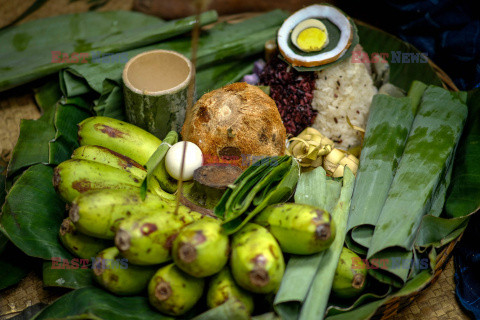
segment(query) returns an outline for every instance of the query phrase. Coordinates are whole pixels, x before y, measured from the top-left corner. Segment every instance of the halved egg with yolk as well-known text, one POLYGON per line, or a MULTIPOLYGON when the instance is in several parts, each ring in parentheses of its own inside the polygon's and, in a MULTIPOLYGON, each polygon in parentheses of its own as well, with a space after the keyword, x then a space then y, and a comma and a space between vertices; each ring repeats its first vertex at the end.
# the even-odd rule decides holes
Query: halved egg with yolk
POLYGON ((308 19, 299 23, 293 30, 291 34, 291 38, 292 42, 296 47, 305 52, 310 52, 319 51, 328 45, 329 41, 328 35, 328 31, 324 24, 320 21, 316 19, 308 19))
POLYGON ((285 60, 294 66, 312 67, 327 64, 335 61, 344 55, 352 43, 354 31, 348 17, 336 8, 329 5, 311 5, 296 12, 285 20, 278 32, 277 40, 279 50, 285 60), (326 19, 339 29, 339 36, 335 39, 331 38, 327 29, 320 19, 326 19), (325 49, 331 41, 336 46, 328 50, 325 49), (294 48, 300 49, 300 52, 294 48), (318 50, 318 54, 311 54, 317 52, 318 50))

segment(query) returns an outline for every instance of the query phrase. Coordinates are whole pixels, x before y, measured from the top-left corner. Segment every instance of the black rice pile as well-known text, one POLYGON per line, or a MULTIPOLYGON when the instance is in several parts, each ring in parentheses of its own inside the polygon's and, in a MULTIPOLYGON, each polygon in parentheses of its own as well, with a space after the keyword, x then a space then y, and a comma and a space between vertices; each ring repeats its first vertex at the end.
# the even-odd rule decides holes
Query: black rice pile
POLYGON ((310 126, 314 123, 317 111, 312 108, 313 92, 315 85, 315 76, 314 72, 299 72, 277 57, 275 57, 268 62, 260 75, 260 85, 270 86, 270 96, 276 103, 288 135, 289 134, 296 136, 302 132, 305 128, 310 126))

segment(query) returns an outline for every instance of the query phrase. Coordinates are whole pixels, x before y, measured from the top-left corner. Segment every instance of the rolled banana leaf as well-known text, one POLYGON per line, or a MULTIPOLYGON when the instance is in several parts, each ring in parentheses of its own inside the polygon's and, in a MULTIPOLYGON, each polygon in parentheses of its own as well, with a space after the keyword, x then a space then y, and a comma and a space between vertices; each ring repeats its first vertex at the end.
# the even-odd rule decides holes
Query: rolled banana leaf
POLYGON ((346 241, 349 248, 357 253, 366 254, 377 222, 402 155, 409 132, 412 126, 419 101, 427 85, 420 82, 414 82, 411 87, 409 97, 397 98, 381 94, 374 96, 370 109, 362 152, 349 216, 346 241))
MULTIPOLYGON (((308 294, 310 287, 321 264, 325 251, 316 254, 304 256, 291 255, 286 267, 285 273, 280 288, 275 297, 274 307, 278 314, 284 319, 297 319, 303 304, 308 294)), ((341 182, 327 178, 326 173, 322 166, 311 171, 302 173, 299 179, 295 194, 295 203, 307 204, 326 209, 328 212, 332 212, 340 196, 341 182)))
MULTIPOLYGON (((412 251, 423 216, 431 210, 436 191, 440 186, 454 157, 456 146, 460 138, 467 115, 467 107, 456 94, 435 86, 429 86, 425 91, 406 144, 403 156, 400 162, 374 232, 367 258, 375 258, 404 261, 412 261, 413 257, 412 251)), ((371 274, 384 281, 383 274, 398 284, 404 284, 409 274, 408 268, 398 268, 391 263, 387 268, 371 274)))
MULTIPOLYGON (((5 90, 55 72, 73 63, 88 64, 95 52, 107 53, 120 52, 158 42, 162 40, 182 34, 192 29, 195 21, 195 16, 167 22, 160 19, 133 11, 112 11, 110 12, 89 12, 78 14, 64 15, 31 21, 5 30, 0 34, 0 41, 2 45, 0 52, 0 92, 5 90)), ((211 23, 217 20, 217 12, 209 11, 202 14, 200 20, 202 25, 211 23)), ((102 58, 105 60, 126 60, 123 54, 115 57, 102 58)))
POLYGON ((335 206, 332 212, 332 217, 337 225, 337 231, 335 239, 329 249, 325 250, 318 270, 312 282, 308 293, 300 311, 298 319, 314 319, 320 315, 324 315, 327 308, 334 275, 344 243, 351 199, 354 187, 354 183, 355 177, 348 167, 346 167, 342 183, 342 187, 340 197, 335 206))
POLYGON ((215 215, 223 220, 223 229, 227 234, 231 234, 237 231, 263 209, 269 205, 285 201, 292 195, 300 174, 300 169, 298 164, 294 158, 289 156, 284 156, 280 157, 267 157, 256 162, 247 169, 223 195, 219 202, 214 209, 215 215))
POLYGON ((480 123, 478 120, 480 117, 480 90, 477 89, 469 93, 467 101, 469 111, 469 115, 457 150, 452 172, 451 185, 447 190, 444 209, 441 215, 435 214, 431 211, 428 215, 424 216, 418 236, 415 245, 424 248, 430 246, 439 247, 444 245, 455 238, 463 232, 471 215, 480 210, 480 186, 478 177, 479 171, 478 163, 480 163, 480 123))

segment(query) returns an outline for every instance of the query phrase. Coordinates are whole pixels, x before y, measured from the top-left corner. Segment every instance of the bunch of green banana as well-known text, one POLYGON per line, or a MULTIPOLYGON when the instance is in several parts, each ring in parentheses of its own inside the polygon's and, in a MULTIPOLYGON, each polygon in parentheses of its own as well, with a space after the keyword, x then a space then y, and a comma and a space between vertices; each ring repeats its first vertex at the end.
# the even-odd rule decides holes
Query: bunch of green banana
POLYGON ((249 223, 237 233, 233 235, 232 244, 231 260, 230 263, 233 276, 237 283, 243 288, 256 293, 272 293, 277 291, 281 282, 285 268, 283 254, 277 242, 267 229, 257 224, 249 223))
POLYGON ((111 118, 100 116, 95 116, 83 120, 78 126, 78 138, 81 146, 90 145, 95 145, 107 148, 132 159, 142 165, 145 165, 151 156, 161 144, 161 140, 148 132, 132 124, 111 118))
POLYGON ((254 222, 267 228, 278 241, 283 252, 305 255, 316 253, 324 250, 328 248, 334 240, 336 232, 334 222, 330 214, 326 211, 306 204, 290 203, 281 203, 283 204, 272 205, 263 210, 260 214, 256 216, 254 222))
POLYGON ((249 313, 252 314, 254 307, 254 302, 252 294, 246 291, 241 288, 236 284, 228 267, 226 267, 210 279, 209 286, 207 293, 207 306, 210 308, 214 308, 222 304, 230 299, 234 299, 242 303, 249 313))
POLYGON ((65 247, 69 251, 76 256, 83 259, 89 259, 95 256, 99 252, 111 246, 112 244, 111 242, 106 240, 90 237, 79 232, 77 230, 70 218, 66 218, 62 222, 59 233, 60 240, 65 247))
POLYGON ((148 294, 150 303, 157 309, 163 313, 175 316, 182 315, 193 307, 201 297, 203 292, 205 279, 201 278, 195 278, 183 272, 172 263, 159 269, 151 279, 148 288, 148 294))
POLYGON ((54 170, 53 185, 57 191, 65 201, 72 202, 75 198, 81 194, 91 190, 114 189, 139 190, 142 181, 130 173, 126 171, 113 167, 109 165, 89 160, 75 159, 70 159, 59 164, 54 170))
POLYGON ((121 169, 133 175, 142 181, 146 176, 146 169, 141 165, 132 159, 105 147, 94 145, 86 145, 78 148, 73 152, 71 158, 74 159, 88 160, 93 161, 111 166, 116 168, 121 169))
POLYGON ((78 230, 84 234, 95 237, 105 239, 113 239, 118 225, 121 221, 130 216, 140 216, 153 213, 168 208, 172 208, 174 204, 164 200, 157 196, 149 193, 144 201, 142 200, 139 192, 135 190, 118 190, 114 189, 110 190, 102 190, 92 191, 79 195, 72 203, 69 212, 70 219, 74 222, 78 230))
POLYGON ((336 269, 332 286, 332 292, 337 296, 341 298, 352 298, 357 296, 362 292, 366 285, 367 267, 360 257, 352 251, 344 247, 342 250, 338 264, 336 269))
POLYGON ((120 295, 133 295, 142 292, 147 286, 149 281, 157 269, 153 267, 147 267, 135 266, 128 263, 128 260, 121 256, 117 248, 115 246, 102 251, 96 256, 92 262, 92 266, 94 278, 102 287, 115 294, 120 295))
MULTIPOLYGON (((140 165, 141 167, 135 166, 138 170, 131 167, 125 169, 133 174, 138 173, 142 166, 145 166, 155 152, 164 153, 174 144, 178 141, 178 134, 173 131, 166 135, 163 145, 161 140, 141 128, 129 123, 111 118, 99 116, 86 119, 79 124, 78 136, 81 146, 97 146, 97 148, 106 148, 112 153, 124 158, 128 159, 127 164, 132 162, 140 165), (166 149, 159 152, 159 147, 166 149)), ((153 176, 162 191, 169 193, 175 193, 177 186, 177 181, 168 174, 165 168, 164 158, 156 167, 153 172, 153 176)), ((109 164, 115 167, 123 166, 124 163, 114 164, 115 160, 111 161, 112 156, 104 154, 109 152, 107 151, 100 152, 96 156, 94 151, 91 152, 95 154, 89 158, 95 157, 96 161, 109 164)), ((141 173, 140 179, 144 179, 146 176, 141 173)))
POLYGON ((119 223, 115 238, 115 244, 126 258, 132 263, 140 265, 150 265, 162 263, 171 260, 170 250, 174 240, 182 227, 204 217, 202 214, 191 210, 181 205, 176 214, 174 204, 172 206, 166 206, 148 215, 131 217, 119 223))
POLYGON ((172 253, 173 259, 176 265, 185 272, 196 277, 206 277, 214 274, 220 271, 226 264, 228 260, 229 250, 229 240, 227 235, 222 232, 221 222, 213 218, 206 217, 203 219, 195 222, 183 228, 173 242, 172 253))

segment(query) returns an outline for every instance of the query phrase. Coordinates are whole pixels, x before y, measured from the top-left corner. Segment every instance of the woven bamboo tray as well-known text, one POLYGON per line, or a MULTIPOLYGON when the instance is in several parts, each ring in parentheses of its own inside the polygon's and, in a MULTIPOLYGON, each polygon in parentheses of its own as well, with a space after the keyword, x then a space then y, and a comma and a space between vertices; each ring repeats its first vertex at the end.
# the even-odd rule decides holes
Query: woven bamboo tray
MULTIPOLYGON (((454 270, 451 258, 453 251, 461 236, 443 248, 438 255, 432 280, 422 289, 408 296, 399 298, 393 298, 379 308, 373 318, 378 319, 392 319, 399 320, 422 319, 436 320, 445 319, 469 319, 458 304, 455 298, 453 274, 454 270)), ((37 119, 41 114, 36 106, 29 86, 26 86, 0 94, 0 157, 7 161, 18 138, 20 119, 37 119)), ((49 304, 67 291, 56 288, 44 288, 40 276, 33 272, 18 284, 0 292, 0 320, 9 319, 28 307, 38 303, 49 304)), ((36 18, 58 14, 86 11, 87 7, 72 7, 72 3, 68 0, 58 0, 49 8, 37 13, 36 18)), ((446 89, 458 91, 458 89, 448 75, 430 60, 428 60, 446 89)), ((220 21, 235 23, 258 14, 256 13, 244 13, 220 17, 220 21)), ((132 1, 115 1, 107 8, 111 10, 131 8, 132 1)), ((0 5, 0 20, 6 21, 10 20, 7 14, 0 5)), ((356 23, 366 25, 362 22, 356 21, 356 23)), ((15 17, 15 11, 11 14, 15 17)), ((32 0, 24 2, 34 2, 32 0)), ((72 2, 77 6, 77 2, 72 2)))

